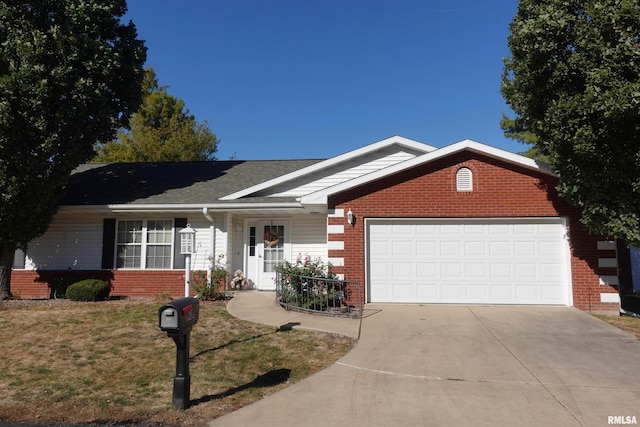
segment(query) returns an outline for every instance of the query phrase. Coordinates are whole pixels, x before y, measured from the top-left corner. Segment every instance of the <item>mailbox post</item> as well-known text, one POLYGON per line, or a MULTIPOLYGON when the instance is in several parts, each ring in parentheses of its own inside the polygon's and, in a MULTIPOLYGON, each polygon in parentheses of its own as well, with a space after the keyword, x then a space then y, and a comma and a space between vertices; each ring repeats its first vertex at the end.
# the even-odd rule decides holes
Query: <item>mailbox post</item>
POLYGON ((190 402, 190 384, 189 363, 190 333, 193 326, 197 323, 199 316, 199 303, 198 299, 190 297, 185 297, 171 302, 160 307, 159 312, 159 326, 161 330, 167 332, 167 335, 173 339, 176 345, 176 374, 174 378, 173 393, 173 397, 172 401, 174 406, 183 409, 189 408, 190 402))

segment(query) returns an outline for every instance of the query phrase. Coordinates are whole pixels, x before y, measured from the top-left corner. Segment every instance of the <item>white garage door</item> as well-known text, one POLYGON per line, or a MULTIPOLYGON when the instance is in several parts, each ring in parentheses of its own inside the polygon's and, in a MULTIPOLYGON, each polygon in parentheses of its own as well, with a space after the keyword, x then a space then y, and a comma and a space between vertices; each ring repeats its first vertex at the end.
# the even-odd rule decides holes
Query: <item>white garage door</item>
POLYGON ((366 220, 368 302, 432 303, 549 304, 570 305, 569 267, 568 260, 569 252, 564 221, 560 218, 531 218, 533 219, 408 220, 370 219, 366 220))

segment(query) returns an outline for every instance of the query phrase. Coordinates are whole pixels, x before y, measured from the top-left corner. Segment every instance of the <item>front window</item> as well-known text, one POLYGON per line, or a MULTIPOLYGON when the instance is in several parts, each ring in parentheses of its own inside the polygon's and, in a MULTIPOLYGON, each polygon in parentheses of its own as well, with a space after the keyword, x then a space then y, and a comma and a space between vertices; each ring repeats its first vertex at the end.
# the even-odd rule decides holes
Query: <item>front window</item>
POLYGON ((173 236, 173 220, 125 220, 118 222, 116 240, 117 253, 116 258, 116 268, 145 269, 171 269, 173 236))
POLYGON ((161 220, 163 221, 153 220, 149 220, 147 226, 147 239, 146 268, 150 268, 167 269, 171 268, 172 251, 173 221, 161 220))

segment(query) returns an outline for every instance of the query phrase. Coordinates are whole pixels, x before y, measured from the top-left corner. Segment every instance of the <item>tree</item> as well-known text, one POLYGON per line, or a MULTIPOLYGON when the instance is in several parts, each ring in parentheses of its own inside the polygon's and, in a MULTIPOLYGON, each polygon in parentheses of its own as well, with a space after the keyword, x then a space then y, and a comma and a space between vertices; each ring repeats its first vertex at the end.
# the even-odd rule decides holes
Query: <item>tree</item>
POLYGON ((546 163, 549 162, 548 157, 541 153, 539 148, 534 145, 537 140, 537 136, 528 131, 518 128, 514 119, 512 119, 503 113, 500 123, 500 127, 506 137, 513 139, 525 145, 529 145, 529 148, 526 152, 518 153, 524 156, 546 163))
POLYGON ((126 11, 126 0, 58 0, 31 2, 0 2, 0 299, 10 298, 10 277, 16 248, 25 249, 29 241, 45 232, 58 206, 72 169, 93 157, 95 142, 112 140, 118 128, 126 125, 131 114, 138 108, 141 98, 139 89, 144 75, 143 65, 146 58, 146 49, 142 41, 138 40, 134 23, 122 24, 120 19, 126 11))
POLYGON ((593 232, 623 239, 630 245, 640 245, 640 2, 629 0, 520 0, 518 11, 511 25, 508 40, 511 56, 505 60, 501 92, 516 115, 513 128, 533 134, 537 139, 534 144, 549 160, 554 171, 559 177, 558 190, 561 196, 582 209, 582 221, 593 232))
POLYGON ((167 93, 167 86, 160 87, 153 68, 147 68, 142 88, 143 100, 139 110, 132 116, 130 129, 119 132, 117 140, 111 141, 97 147, 98 154, 93 161, 100 162, 139 162, 162 161, 188 161, 215 160, 214 154, 217 150, 218 139, 210 130, 207 123, 197 123, 194 116, 189 114, 183 101, 167 93))

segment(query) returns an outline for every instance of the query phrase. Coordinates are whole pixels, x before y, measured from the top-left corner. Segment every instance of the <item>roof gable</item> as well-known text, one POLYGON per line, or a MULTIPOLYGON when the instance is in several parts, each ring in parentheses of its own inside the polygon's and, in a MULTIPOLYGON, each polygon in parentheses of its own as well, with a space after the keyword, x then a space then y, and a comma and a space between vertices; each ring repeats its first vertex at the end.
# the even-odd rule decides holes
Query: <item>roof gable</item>
POLYGON ((446 157, 464 150, 475 152, 529 169, 553 175, 546 165, 529 158, 477 142, 472 140, 467 139, 397 164, 345 182, 302 196, 300 200, 302 204, 326 204, 328 196, 402 171, 411 168, 446 157))
POLYGON ((409 160, 435 150, 435 147, 399 136, 394 136, 326 160, 314 164, 310 166, 275 178, 222 197, 221 200, 235 200, 246 196, 291 197, 299 197, 325 189, 409 160))

